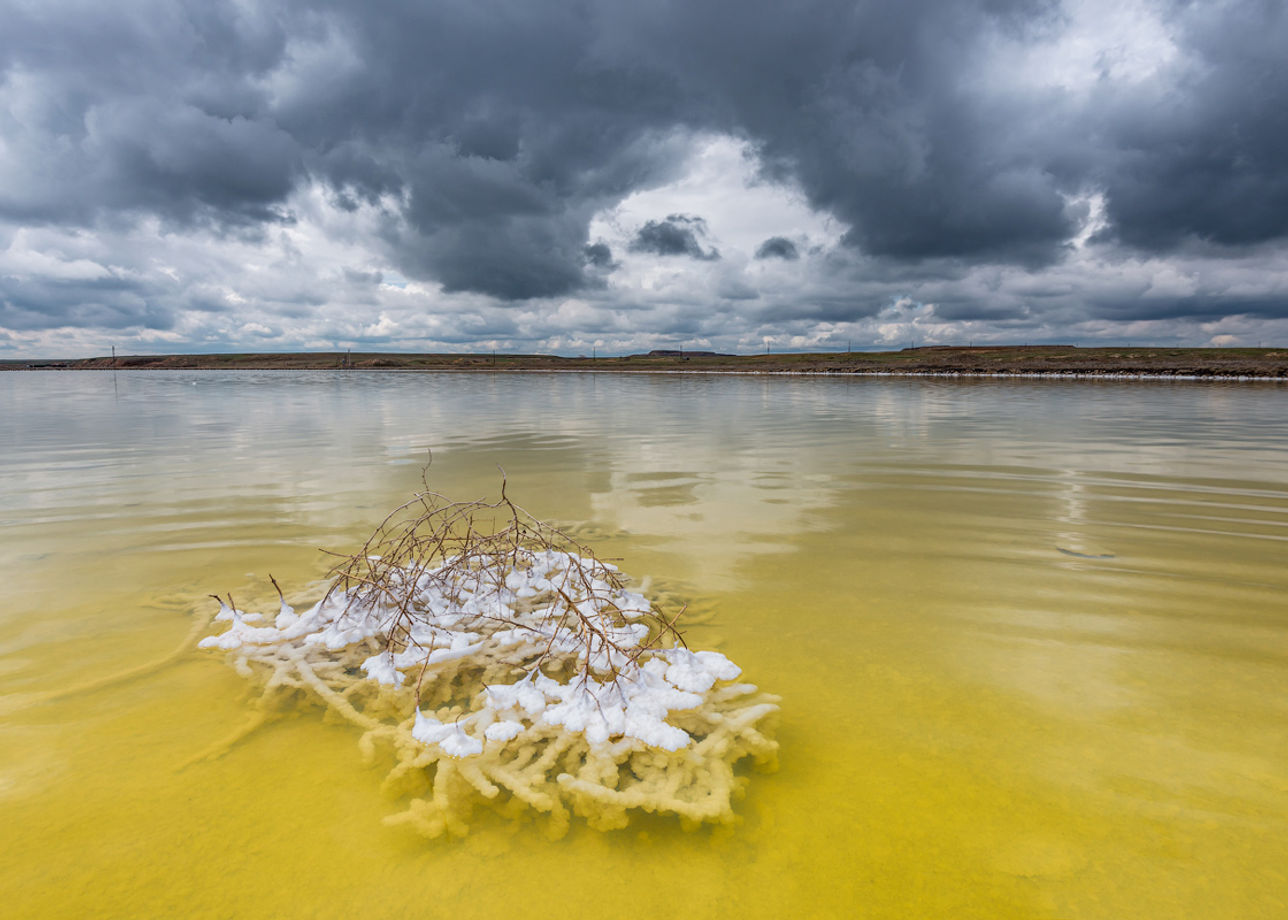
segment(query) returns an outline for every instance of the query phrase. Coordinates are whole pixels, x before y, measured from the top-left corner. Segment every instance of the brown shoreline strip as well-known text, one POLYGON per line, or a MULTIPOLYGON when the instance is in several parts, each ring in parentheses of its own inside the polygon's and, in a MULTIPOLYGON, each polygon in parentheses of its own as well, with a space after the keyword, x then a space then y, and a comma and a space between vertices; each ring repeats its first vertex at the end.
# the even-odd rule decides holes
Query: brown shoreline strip
POLYGON ((316 352, 174 355, 136 355, 63 360, 43 359, 0 361, 0 370, 105 370, 109 369, 314 370, 535 371, 670 372, 860 375, 1115 377, 1288 379, 1288 348, 1080 348, 1072 346, 1022 346, 974 347, 930 346, 890 352, 798 353, 735 356, 704 352, 662 351, 619 357, 567 357, 531 354, 320 353, 316 352))

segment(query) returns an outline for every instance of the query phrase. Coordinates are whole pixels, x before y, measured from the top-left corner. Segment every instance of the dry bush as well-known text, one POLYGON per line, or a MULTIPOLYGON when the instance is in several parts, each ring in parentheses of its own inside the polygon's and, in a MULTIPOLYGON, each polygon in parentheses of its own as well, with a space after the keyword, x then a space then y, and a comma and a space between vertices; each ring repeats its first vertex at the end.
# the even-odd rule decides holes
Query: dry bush
POLYGON ((360 745, 367 758, 393 760, 385 784, 392 793, 412 796, 408 809, 386 820, 410 824, 428 836, 465 833, 472 810, 484 804, 513 817, 544 814, 553 833, 562 833, 575 813, 597 828, 623 827, 634 810, 677 815, 685 825, 732 822, 732 804, 746 781, 734 769, 743 760, 772 765, 778 748, 768 731, 778 700, 736 680, 740 670, 720 653, 689 651, 675 623, 681 611, 666 617, 636 592, 618 569, 560 530, 536 519, 507 498, 504 481, 498 501, 453 501, 426 488, 391 513, 357 552, 339 557, 328 592, 315 606, 298 615, 284 599, 272 625, 224 600, 217 619, 232 623, 227 631, 200 644, 227 650, 232 664, 259 688, 253 727, 275 714, 312 703, 364 729, 360 745))

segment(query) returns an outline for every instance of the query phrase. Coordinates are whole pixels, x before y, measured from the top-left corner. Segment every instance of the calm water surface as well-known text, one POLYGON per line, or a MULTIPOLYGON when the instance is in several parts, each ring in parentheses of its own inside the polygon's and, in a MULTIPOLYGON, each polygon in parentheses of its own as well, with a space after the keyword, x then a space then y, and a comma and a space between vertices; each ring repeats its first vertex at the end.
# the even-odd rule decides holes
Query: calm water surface
POLYGON ((236 372, 45 373, 0 373, 0 892, 10 917, 498 917, 1283 918, 1288 907, 1288 390, 1275 385, 236 372), (53 701, 46 696, 168 655, 213 593, 231 591, 244 607, 271 599, 270 571, 296 600, 309 600, 327 565, 317 546, 349 551, 412 488, 431 449, 433 486, 458 497, 494 496, 503 465, 514 497, 539 515, 577 524, 601 551, 715 616, 689 632, 691 646, 721 648, 758 684, 783 696, 781 771, 754 777, 735 829, 689 833, 657 820, 606 835, 580 827, 553 843, 536 827, 484 821, 465 840, 426 842, 380 821, 399 806, 380 795, 381 769, 362 764, 355 731, 310 712, 268 726, 216 760, 184 764, 247 717, 246 684, 214 654, 193 653, 157 671, 53 701))

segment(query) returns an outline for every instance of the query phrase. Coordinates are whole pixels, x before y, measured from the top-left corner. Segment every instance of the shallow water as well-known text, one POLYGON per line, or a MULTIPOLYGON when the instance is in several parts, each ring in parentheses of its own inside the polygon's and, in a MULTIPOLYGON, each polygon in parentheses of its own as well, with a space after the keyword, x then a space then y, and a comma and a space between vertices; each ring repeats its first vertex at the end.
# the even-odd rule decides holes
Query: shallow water
POLYGON ((0 828, 0 886, 8 917, 732 916, 1278 918, 1288 911, 1288 390, 1250 384, 240 372, 41 373, 0 373, 0 828), (41 697, 166 656, 216 591, 268 605, 270 571, 294 599, 307 600, 327 566, 317 546, 349 551, 412 488, 431 449, 433 486, 457 497, 495 495, 502 465, 513 497, 538 515, 577 524, 603 554, 715 616, 688 633, 693 647, 718 647, 744 667, 746 678, 783 697, 781 770, 754 776, 736 828, 689 833, 658 819, 606 834, 580 827, 553 843, 536 826, 484 821, 464 840, 429 842, 380 823, 397 806, 380 795, 381 769, 362 764, 354 730, 308 713, 269 725, 218 759, 182 765, 247 718, 246 684, 214 654, 196 653, 138 678, 52 700, 41 697))

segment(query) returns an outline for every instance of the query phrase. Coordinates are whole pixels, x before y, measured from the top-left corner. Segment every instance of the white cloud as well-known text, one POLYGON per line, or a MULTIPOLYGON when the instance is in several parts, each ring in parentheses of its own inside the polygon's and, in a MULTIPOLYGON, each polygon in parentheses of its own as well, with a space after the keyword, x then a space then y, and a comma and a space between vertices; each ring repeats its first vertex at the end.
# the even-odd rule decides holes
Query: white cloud
POLYGON ((1036 34, 996 32, 982 50, 988 63, 979 72, 980 83, 995 89, 1058 90, 1084 96, 1109 83, 1120 85, 1142 83, 1154 77, 1178 61, 1179 54, 1174 27, 1168 21, 1167 5, 1159 0, 1066 0, 1050 23, 1036 34))

